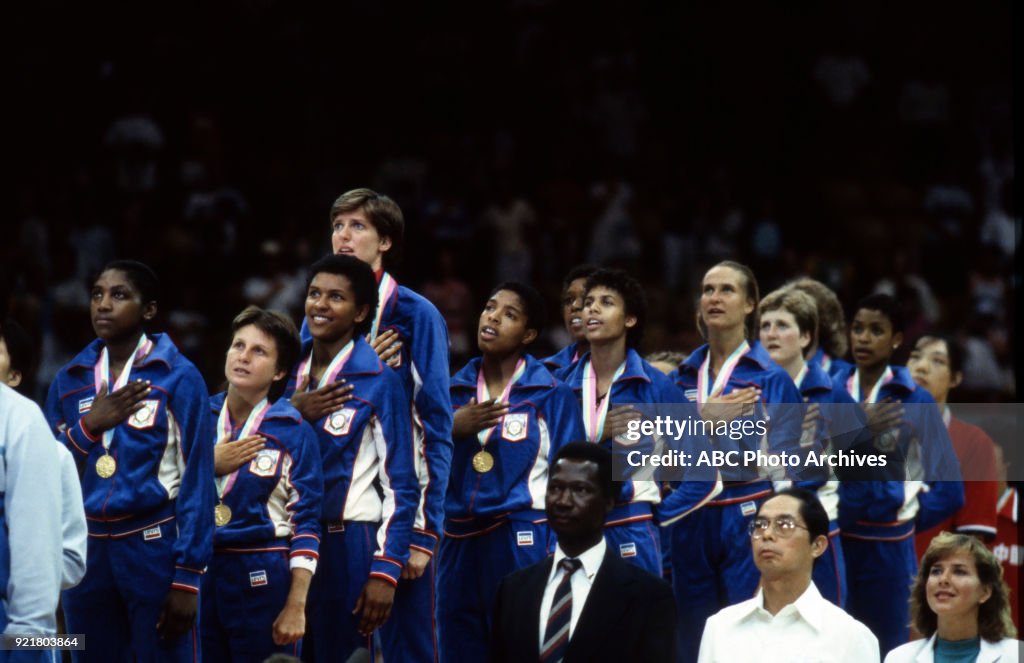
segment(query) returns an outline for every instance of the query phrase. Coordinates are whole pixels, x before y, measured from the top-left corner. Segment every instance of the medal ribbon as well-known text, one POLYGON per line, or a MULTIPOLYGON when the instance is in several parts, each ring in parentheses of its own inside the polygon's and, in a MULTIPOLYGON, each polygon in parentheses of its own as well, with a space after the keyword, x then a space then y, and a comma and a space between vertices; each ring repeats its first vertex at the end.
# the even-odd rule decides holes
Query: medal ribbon
POLYGON ((374 318, 370 332, 367 335, 366 340, 371 343, 377 337, 385 305, 399 285, 388 272, 383 272, 381 280, 378 287, 378 302, 374 318))
POLYGON ((891 367, 887 366, 883 374, 873 387, 870 393, 866 399, 862 399, 860 383, 860 372, 857 368, 848 380, 846 387, 848 392, 857 402, 876 403, 881 389, 884 385, 889 383, 894 377, 891 367))
MULTIPOLYGON (((218 417, 216 444, 225 439, 231 440, 244 438, 256 431, 271 406, 267 398, 263 398, 251 411, 237 437, 233 437, 233 428, 229 410, 226 400, 218 417)), ((239 467, 226 476, 215 477, 215 482, 219 500, 230 491, 236 481, 238 473, 241 468, 239 467)))
POLYGON ((722 387, 723 391, 729 380, 733 371, 740 360, 750 349, 749 343, 745 339, 726 360, 709 390, 710 372, 710 363, 711 353, 709 349, 698 373, 698 386, 697 390, 698 402, 701 406, 709 399, 710 395, 722 387))
POLYGON ((606 418, 610 403, 612 386, 624 372, 626 367, 626 361, 622 362, 614 374, 605 397, 598 404, 597 391, 597 377, 592 366, 592 362, 588 360, 583 368, 583 385, 582 394, 585 431, 588 441, 593 442, 598 442, 602 439, 606 418))
POLYGON ((820 365, 825 372, 828 373, 831 367, 832 363, 832 357, 828 354, 823 352, 821 358, 820 365))
MULTIPOLYGON (((350 340, 347 344, 340 349, 328 366, 322 378, 318 383, 320 385, 325 385, 333 383, 351 354, 354 348, 354 340, 350 340)), ((296 385, 302 384, 303 380, 310 377, 313 356, 313 352, 311 349, 309 356, 300 362, 297 372, 296 379, 296 385)), ((312 386, 307 382, 307 392, 312 386)))
MULTIPOLYGON (((525 371, 526 366, 526 362, 525 358, 520 358, 517 362, 516 366, 512 375, 505 387, 500 397, 499 401, 503 403, 507 403, 511 389, 525 371)), ((482 403, 491 399, 484 374, 482 361, 478 374, 476 389, 477 403, 482 403)), ((477 435, 481 447, 484 447, 493 430, 498 426, 503 425, 504 417, 502 417, 501 421, 496 425, 478 432, 477 435)))
POLYGON ((794 379, 794 382, 799 391, 801 387, 802 383, 806 376, 808 372, 808 367, 806 363, 805 363, 794 379))
MULTIPOLYGON (((133 364, 137 360, 147 355, 153 349, 153 343, 143 332, 135 349, 126 362, 122 371, 116 381, 112 384, 110 378, 109 353, 105 345, 101 351, 99 359, 94 367, 94 385, 98 394, 101 383, 106 382, 108 395, 125 386, 128 382, 133 364)), ((102 434, 102 444, 105 452, 108 452, 112 442, 114 427, 102 434)))

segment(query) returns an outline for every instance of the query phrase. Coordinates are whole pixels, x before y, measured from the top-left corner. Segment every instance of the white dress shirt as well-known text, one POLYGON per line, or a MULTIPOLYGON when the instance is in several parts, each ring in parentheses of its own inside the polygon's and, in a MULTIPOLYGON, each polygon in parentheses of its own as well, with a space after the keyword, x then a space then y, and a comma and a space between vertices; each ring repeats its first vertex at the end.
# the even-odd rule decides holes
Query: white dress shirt
MULTIPOLYGON (((582 565, 573 575, 570 580, 570 587, 572 594, 572 608, 569 635, 570 641, 597 573, 603 561, 607 546, 603 536, 599 543, 577 556, 582 565)), ((548 581, 543 594, 539 618, 539 631, 538 638, 539 648, 543 648, 544 634, 555 592, 565 572, 559 568, 559 562, 567 556, 559 545, 556 549, 548 581)))
POLYGON ((700 647, 698 663, 729 663, 756 659, 760 663, 878 663, 880 658, 878 641, 868 628, 822 597, 812 581, 806 590, 795 602, 784 607, 774 616, 763 608, 763 591, 759 591, 754 598, 723 609, 707 620, 700 647))

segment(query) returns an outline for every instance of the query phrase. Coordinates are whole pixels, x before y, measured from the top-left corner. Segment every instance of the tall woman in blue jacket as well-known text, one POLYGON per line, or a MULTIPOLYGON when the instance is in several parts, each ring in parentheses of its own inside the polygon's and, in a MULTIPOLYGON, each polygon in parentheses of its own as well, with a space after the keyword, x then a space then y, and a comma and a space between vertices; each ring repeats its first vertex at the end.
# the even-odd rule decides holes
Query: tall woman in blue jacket
MULTIPOLYGON (((728 260, 708 269, 702 280, 697 325, 707 341, 682 363, 673 377, 687 401, 697 403, 703 420, 733 422, 741 408, 744 417, 766 424, 767 435, 717 436, 715 443, 720 451, 756 451, 766 444, 768 453, 800 453, 801 417, 799 409, 802 399, 789 375, 772 361, 756 339, 759 292, 755 276, 748 267, 728 260)), ((723 607, 752 597, 760 577, 752 561, 747 527, 759 505, 772 491, 772 484, 757 467, 723 467, 724 490, 712 500, 673 524, 672 555, 673 582, 679 610, 681 661, 696 661, 702 629, 707 618, 723 607)), ((674 523, 670 513, 676 500, 675 492, 666 496, 660 508, 662 525, 674 523)), ((774 478, 799 478, 794 475, 774 478)))
POLYGON ((232 323, 233 336, 224 362, 228 390, 210 398, 210 418, 216 428, 215 467, 218 502, 215 508, 214 556, 202 585, 201 633, 203 654, 206 661, 260 662, 276 651, 297 655, 305 628, 306 596, 318 560, 322 474, 317 437, 309 424, 282 395, 291 366, 298 358, 300 347, 298 332, 288 317, 250 305, 232 323))
POLYGON ((83 496, 89 531, 86 575, 78 586, 65 592, 63 602, 69 632, 86 634, 89 649, 74 652, 76 661, 193 661, 198 657, 199 643, 195 622, 200 578, 211 557, 214 502, 213 469, 213 430, 208 413, 208 392, 198 371, 165 334, 148 334, 144 328, 156 316, 158 279, 149 267, 135 261, 121 260, 107 264, 90 288, 90 313, 97 338, 58 372, 50 387, 45 410, 50 426, 75 457, 81 471, 83 496))

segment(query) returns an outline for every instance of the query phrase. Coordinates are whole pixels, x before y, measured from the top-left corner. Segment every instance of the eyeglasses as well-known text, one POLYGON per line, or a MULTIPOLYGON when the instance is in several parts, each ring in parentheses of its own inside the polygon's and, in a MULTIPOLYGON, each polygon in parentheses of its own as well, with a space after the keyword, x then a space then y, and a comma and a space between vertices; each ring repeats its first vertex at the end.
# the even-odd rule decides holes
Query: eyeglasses
POLYGON ((798 528, 807 530, 807 527, 797 524, 793 518, 787 516, 783 516, 773 521, 766 518, 756 518, 748 524, 748 535, 755 539, 759 539, 763 538, 765 532, 774 525, 774 533, 781 538, 788 538, 792 536, 798 528))

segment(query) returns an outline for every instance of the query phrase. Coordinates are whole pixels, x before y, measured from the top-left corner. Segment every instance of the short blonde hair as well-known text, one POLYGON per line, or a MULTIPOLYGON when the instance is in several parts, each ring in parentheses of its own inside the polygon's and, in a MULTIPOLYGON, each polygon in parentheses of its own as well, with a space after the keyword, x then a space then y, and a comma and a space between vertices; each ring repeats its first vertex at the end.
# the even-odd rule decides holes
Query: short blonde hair
POLYGON ((790 282, 785 286, 797 289, 808 294, 814 298, 819 318, 819 325, 817 337, 824 351, 833 357, 840 358, 844 356, 848 348, 847 332, 845 318, 842 306, 835 292, 819 281, 808 277, 802 277, 790 282))
POLYGON ((809 347, 813 347, 817 341, 818 324, 819 320, 817 308, 815 301, 811 296, 800 290, 793 288, 784 287, 776 290, 766 295, 759 305, 759 317, 771 311, 781 310, 791 313, 796 321, 799 331, 810 335, 811 342, 809 347))
POLYGON ((381 238, 389 238, 392 246, 383 254, 382 261, 386 267, 394 267, 401 260, 404 235, 404 218, 401 210, 397 203, 387 196, 376 192, 368 188, 357 188, 344 193, 335 200, 331 207, 329 220, 332 224, 339 214, 360 211, 364 213, 381 238))
POLYGON ((928 604, 926 586, 933 564, 957 552, 968 552, 973 557, 980 583, 991 589, 991 596, 978 607, 978 631, 980 636, 991 643, 1016 636, 1016 629, 1012 621, 1009 599, 1009 590, 1004 580, 1002 566, 991 551, 977 539, 969 535, 951 533, 943 531, 932 540, 921 561, 911 592, 910 605, 913 626, 926 638, 930 637, 937 631, 937 617, 928 604))

